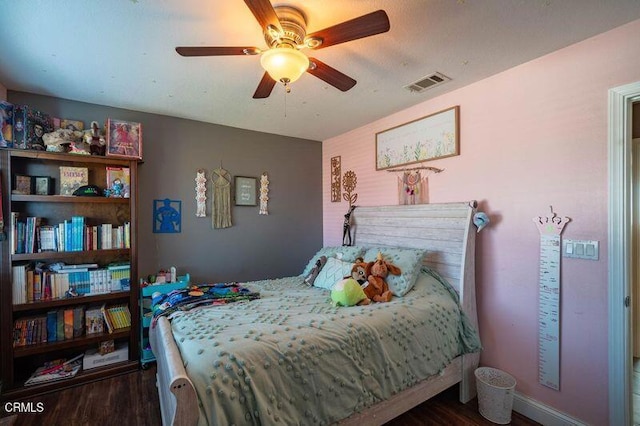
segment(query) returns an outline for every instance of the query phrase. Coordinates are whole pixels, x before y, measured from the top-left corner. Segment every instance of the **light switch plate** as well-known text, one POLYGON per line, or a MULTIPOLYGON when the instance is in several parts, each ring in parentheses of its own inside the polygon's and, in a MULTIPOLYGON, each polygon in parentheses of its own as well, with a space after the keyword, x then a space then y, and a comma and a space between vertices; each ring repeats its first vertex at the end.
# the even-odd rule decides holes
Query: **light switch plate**
POLYGON ((590 260, 599 260, 599 241, 591 240, 579 240, 563 239, 562 244, 563 248, 562 252, 564 257, 569 258, 576 258, 590 260))

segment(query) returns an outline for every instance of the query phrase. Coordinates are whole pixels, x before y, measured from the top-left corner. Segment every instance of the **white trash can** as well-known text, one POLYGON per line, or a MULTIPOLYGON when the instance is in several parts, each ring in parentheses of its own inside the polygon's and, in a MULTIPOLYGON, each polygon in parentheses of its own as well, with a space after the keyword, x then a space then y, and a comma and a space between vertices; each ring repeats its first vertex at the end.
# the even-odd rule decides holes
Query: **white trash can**
POLYGON ((475 370, 476 383, 477 387, 479 412, 485 418, 497 424, 509 424, 511 421, 511 417, 513 402, 513 394, 516 384, 516 379, 507 373, 497 369, 489 367, 481 367, 475 370))

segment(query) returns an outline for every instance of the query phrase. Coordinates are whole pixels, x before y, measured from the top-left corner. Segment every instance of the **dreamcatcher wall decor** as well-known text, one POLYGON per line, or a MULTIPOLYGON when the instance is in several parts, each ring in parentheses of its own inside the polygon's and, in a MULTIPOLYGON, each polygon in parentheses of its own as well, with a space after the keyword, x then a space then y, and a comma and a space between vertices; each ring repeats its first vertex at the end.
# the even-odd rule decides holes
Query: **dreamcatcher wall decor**
POLYGON ((350 208, 356 202, 357 198, 357 194, 352 192, 354 191, 357 184, 357 177, 354 171, 347 171, 344 175, 342 185, 344 192, 342 195, 344 200, 348 202, 350 208))
POLYGON ((439 173, 444 170, 433 167, 423 166, 418 167, 389 169, 386 171, 399 173, 397 179, 399 205, 427 204, 429 202, 428 177, 429 173, 439 173))

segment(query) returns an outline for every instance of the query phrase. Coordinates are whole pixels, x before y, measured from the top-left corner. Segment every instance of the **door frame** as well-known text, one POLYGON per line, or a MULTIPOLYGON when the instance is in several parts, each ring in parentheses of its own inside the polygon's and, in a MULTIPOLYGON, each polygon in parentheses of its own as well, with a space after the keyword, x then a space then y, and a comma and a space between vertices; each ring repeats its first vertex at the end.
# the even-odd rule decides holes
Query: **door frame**
POLYGON ((632 198, 632 103, 640 100, 640 81, 610 89, 608 95, 608 156, 609 174, 608 237, 608 261, 609 359, 609 424, 614 425, 630 425, 632 421, 632 406, 631 402, 632 382, 632 354, 631 327, 632 313, 630 307, 632 292, 632 270, 631 266, 632 242, 631 234, 632 214, 631 206, 632 198))

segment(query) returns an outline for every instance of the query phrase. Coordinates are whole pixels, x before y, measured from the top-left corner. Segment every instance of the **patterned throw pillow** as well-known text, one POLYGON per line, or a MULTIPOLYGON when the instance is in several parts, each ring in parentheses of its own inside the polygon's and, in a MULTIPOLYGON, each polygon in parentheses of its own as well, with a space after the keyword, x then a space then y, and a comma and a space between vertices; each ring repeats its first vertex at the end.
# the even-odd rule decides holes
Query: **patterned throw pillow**
POLYGON ((386 279, 390 289, 395 296, 403 296, 414 286, 420 271, 426 251, 422 249, 417 249, 393 247, 378 247, 368 249, 364 256, 365 262, 375 261, 379 252, 382 253, 384 259, 393 264, 401 269, 401 276, 389 274, 386 279))
POLYGON ((330 290, 337 282, 342 280, 346 276, 350 275, 352 266, 352 262, 344 262, 335 258, 330 257, 320 271, 313 284, 316 287, 324 288, 330 290))
POLYGON ((355 262, 357 257, 363 256, 365 249, 357 246, 336 246, 332 247, 323 247, 312 257, 306 266, 302 274, 303 276, 307 277, 320 257, 324 256, 328 258, 334 258, 351 263, 355 262))

